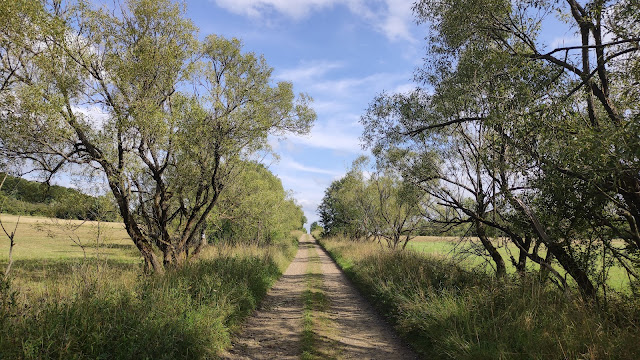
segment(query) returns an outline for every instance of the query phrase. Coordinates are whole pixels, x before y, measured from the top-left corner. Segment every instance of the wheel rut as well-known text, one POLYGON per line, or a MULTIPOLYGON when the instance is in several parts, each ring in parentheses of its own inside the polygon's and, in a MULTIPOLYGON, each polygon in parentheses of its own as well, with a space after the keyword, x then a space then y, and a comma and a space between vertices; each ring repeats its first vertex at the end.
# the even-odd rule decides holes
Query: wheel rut
POLYGON ((416 359, 416 355, 402 343, 394 332, 379 316, 348 280, 344 274, 310 235, 303 235, 300 240, 299 250, 293 261, 281 278, 268 293, 258 310, 246 322, 241 333, 234 339, 233 348, 223 355, 223 359, 299 359, 302 355, 302 342, 304 307, 302 295, 308 285, 308 276, 322 276, 322 292, 330 305, 320 311, 313 310, 313 350, 310 354, 306 351, 304 358, 335 359, 416 359))

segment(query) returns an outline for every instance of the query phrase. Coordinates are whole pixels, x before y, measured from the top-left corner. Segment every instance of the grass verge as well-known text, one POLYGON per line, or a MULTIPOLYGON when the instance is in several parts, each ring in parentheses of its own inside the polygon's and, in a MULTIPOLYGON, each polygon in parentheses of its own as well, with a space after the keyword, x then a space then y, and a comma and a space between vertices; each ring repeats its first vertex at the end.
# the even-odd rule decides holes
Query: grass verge
POLYGON ((329 299, 327 298, 323 289, 323 278, 317 252, 314 247, 310 247, 308 255, 309 259, 306 274, 306 288, 302 295, 304 307, 303 318, 303 330, 301 343, 302 347, 302 352, 301 359, 305 360, 322 359, 327 358, 320 347, 317 330, 319 326, 323 326, 324 319, 323 314, 329 307, 329 299))
MULTIPOLYGON (((212 246, 205 250, 200 259, 162 276, 141 276, 139 264, 122 262, 116 266, 108 262, 86 261, 81 260, 61 266, 59 271, 49 271, 50 282, 34 290, 34 281, 14 277, 12 287, 7 282, 0 284, 0 359, 32 359, 55 358, 94 359, 193 359, 214 358, 223 349, 229 346, 231 334, 246 316, 250 314, 270 287, 279 277, 295 254, 295 239, 289 242, 265 248, 244 246, 236 247, 212 246)), ((47 267, 57 264, 57 260, 48 260, 47 267)))
POLYGON ((640 306, 638 300, 621 295, 610 302, 606 310, 584 302, 576 295, 559 293, 555 288, 542 286, 533 281, 513 277, 500 283, 485 272, 464 268, 448 259, 436 258, 415 252, 382 250, 379 246, 332 239, 322 239, 321 243, 357 286, 394 325, 396 329, 425 359, 640 359, 640 306))

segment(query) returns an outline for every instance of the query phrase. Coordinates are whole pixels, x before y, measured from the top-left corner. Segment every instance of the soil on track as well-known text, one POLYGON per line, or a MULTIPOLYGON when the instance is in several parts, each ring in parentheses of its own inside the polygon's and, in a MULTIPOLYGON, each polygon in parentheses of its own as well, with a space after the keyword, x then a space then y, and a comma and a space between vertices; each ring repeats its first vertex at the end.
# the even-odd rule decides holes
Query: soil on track
POLYGON ((282 277, 267 294, 260 307, 252 317, 247 320, 240 335, 234 340, 233 348, 222 356, 226 359, 298 359, 301 355, 301 342, 304 307, 302 295, 307 285, 306 278, 311 260, 319 261, 323 283, 322 289, 329 300, 329 308, 321 313, 314 311, 314 351, 318 358, 352 359, 417 359, 416 355, 401 342, 393 331, 377 314, 355 289, 342 272, 310 235, 303 235, 300 240, 299 250, 295 258, 282 277))

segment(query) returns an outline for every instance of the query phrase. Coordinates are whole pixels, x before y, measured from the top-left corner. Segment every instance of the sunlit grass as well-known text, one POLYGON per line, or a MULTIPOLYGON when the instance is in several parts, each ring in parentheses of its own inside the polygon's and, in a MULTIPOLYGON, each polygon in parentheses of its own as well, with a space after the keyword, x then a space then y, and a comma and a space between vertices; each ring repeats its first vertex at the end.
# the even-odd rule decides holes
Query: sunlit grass
MULTIPOLYGON (((35 259, 41 260, 58 259, 80 259, 86 256, 92 258, 106 257, 123 261, 136 262, 141 260, 137 250, 128 235, 122 223, 68 220, 41 217, 21 216, 0 214, 0 218, 5 228, 11 232, 15 231, 15 246, 13 252, 14 259, 26 260, 35 259)), ((9 242, 3 231, 0 235, 0 262, 7 262, 9 242)))
MULTIPOLYGON (((477 268, 488 271, 493 271, 493 265, 487 256, 481 256, 475 251, 470 251, 469 240, 476 240, 472 238, 462 239, 455 237, 441 237, 421 236, 413 239, 407 244, 407 249, 428 254, 434 256, 449 258, 454 259, 460 264, 472 268, 477 268)), ((611 266, 607 272, 607 284, 614 289, 624 291, 628 291, 630 281, 624 268, 620 266, 611 266)), ((516 269, 510 260, 512 256, 517 259, 519 253, 516 246, 506 241, 499 240, 494 243, 505 262, 508 274, 516 273, 516 269)), ((540 269, 538 265, 529 260, 527 268, 533 271, 540 269)), ((543 257, 546 256, 546 252, 543 248, 538 254, 543 257)), ((560 274, 564 274, 563 270, 559 269, 560 274)), ((601 272, 601 268, 596 271, 601 272)))
MULTIPOLYGON (((512 276, 499 281, 483 268, 462 264, 451 256, 434 256, 416 251, 394 251, 382 248, 376 244, 329 238, 320 242, 359 288, 424 358, 439 359, 633 359, 640 357, 638 337, 640 305, 635 298, 620 294, 611 294, 605 305, 583 301, 576 290, 564 292, 549 284, 540 284, 535 277, 512 276)), ((441 250, 446 246, 432 241, 436 250, 441 250)))
MULTIPOLYGON (((220 351, 230 346, 230 335, 238 329, 243 319, 253 311, 270 286, 277 280, 295 254, 296 242, 291 238, 267 247, 251 246, 207 246, 197 259, 178 269, 172 270, 161 276, 143 274, 140 257, 120 223, 95 223, 27 217, 21 217, 16 235, 15 259, 9 282, 0 281, 0 359, 8 358, 40 359, 45 358, 192 359, 215 358, 220 351)), ((2 215, 4 225, 15 224, 18 217, 2 215)), ((2 249, 6 266, 7 241, 6 237, 2 249)))

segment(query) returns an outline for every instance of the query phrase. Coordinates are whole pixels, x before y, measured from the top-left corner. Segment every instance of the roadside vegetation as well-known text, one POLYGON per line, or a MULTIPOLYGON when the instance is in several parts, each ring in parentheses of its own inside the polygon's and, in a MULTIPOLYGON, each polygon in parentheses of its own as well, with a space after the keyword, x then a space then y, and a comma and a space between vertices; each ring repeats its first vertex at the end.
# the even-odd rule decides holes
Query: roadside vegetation
MULTIPOLYGON (((253 245, 224 245, 210 246, 203 250, 200 259, 163 276, 140 276, 141 258, 133 250, 119 249, 116 259, 105 258, 76 261, 49 259, 35 259, 15 264, 15 276, 4 280, 0 289, 0 358, 15 359, 69 358, 168 359, 198 359, 215 357, 220 351, 230 346, 230 337, 244 318, 252 312, 271 285, 277 280, 295 254, 296 240, 293 235, 268 247, 253 245)), ((110 244, 121 245, 121 242, 106 242, 110 244)))
POLYGON ((230 339, 244 318, 254 310, 266 292, 284 271, 295 254, 302 227, 306 220, 299 206, 290 198, 277 177, 259 164, 247 164, 247 176, 259 177, 261 181, 251 182, 252 192, 246 194, 239 188, 231 188, 221 198, 222 207, 216 207, 207 220, 195 261, 190 261, 161 275, 143 274, 144 262, 122 223, 84 220, 65 220, 53 218, 0 214, 0 223, 7 232, 0 237, 0 267, 5 275, 0 278, 0 358, 40 359, 45 358, 191 359, 212 358, 230 346, 230 339), (263 202, 269 203, 271 211, 264 212, 263 202))
POLYGON ((190 261, 161 275, 143 274, 144 262, 122 223, 60 219, 0 214, 0 223, 13 237, 3 236, 0 245, 0 267, 5 271, 0 280, 0 358, 18 358, 31 359, 52 358, 185 359, 212 358, 230 346, 230 339, 244 318, 252 312, 270 287, 280 276, 294 256, 305 219, 299 206, 290 199, 277 178, 263 167, 258 167, 265 182, 253 182, 254 190, 270 202, 273 210, 265 214, 261 206, 254 206, 252 194, 243 195, 231 188, 221 200, 225 205, 224 212, 217 208, 207 220, 207 226, 196 261, 190 261), (265 220, 251 230, 246 221, 252 219, 265 220))
POLYGON ((448 258, 432 256, 417 252, 383 249, 376 243, 357 243, 344 238, 322 238, 320 242, 343 269, 360 290, 385 316, 422 357, 428 359, 610 359, 634 359, 640 354, 638 319, 640 315, 640 305, 635 297, 624 295, 610 296, 605 307, 586 302, 576 294, 558 292, 555 287, 545 286, 533 274, 529 277, 509 276, 500 282, 489 272, 462 266, 448 258))
POLYGON ((259 162, 274 154, 268 141, 269 137, 308 133, 316 117, 307 94, 293 94, 293 83, 273 80, 272 69, 261 55, 245 50, 240 40, 213 35, 203 36, 186 16, 185 2, 166 0, 133 0, 106 5, 87 0, 19 0, 0 2, 0 19, 4 25, 0 38, 0 261, 4 273, 0 281, 0 358, 171 359, 213 358, 230 344, 230 335, 254 308, 294 255, 305 217, 281 181, 259 162), (94 183, 95 189, 72 190, 53 185, 59 176, 72 176, 94 183), (29 182, 20 176, 28 175, 44 183, 29 182), (81 191, 101 194, 95 198, 81 191))
POLYGON ((638 3, 631 1, 610 2, 596 1, 499 1, 421 0, 413 8, 417 22, 428 24, 427 55, 415 74, 415 91, 395 94, 382 93, 374 99, 361 119, 364 145, 376 159, 371 165, 366 158, 357 159, 344 177, 330 184, 318 209, 326 236, 344 235, 355 241, 375 241, 392 248, 406 247, 416 235, 457 235, 469 245, 464 248, 488 260, 496 278, 506 278, 513 267, 524 278, 536 271, 542 283, 553 283, 562 292, 577 290, 587 302, 606 303, 612 275, 623 291, 638 295, 640 265, 640 172, 638 130, 640 110, 636 83, 640 77, 638 3), (580 35, 580 45, 559 48, 540 35, 552 20, 580 35))
POLYGON ((638 134, 640 119, 640 46, 640 4, 636 1, 505 1, 419 0, 413 6, 416 21, 429 27, 423 64, 415 70, 415 90, 402 93, 382 93, 375 97, 361 119, 364 146, 376 160, 357 159, 344 177, 330 184, 318 209, 323 244, 351 277, 394 323, 397 329, 427 358, 475 359, 480 358, 637 358, 640 321, 640 144, 638 134), (576 36, 575 45, 559 46, 544 35, 559 28, 576 36), (417 242, 416 236, 453 236, 457 241, 417 242))

